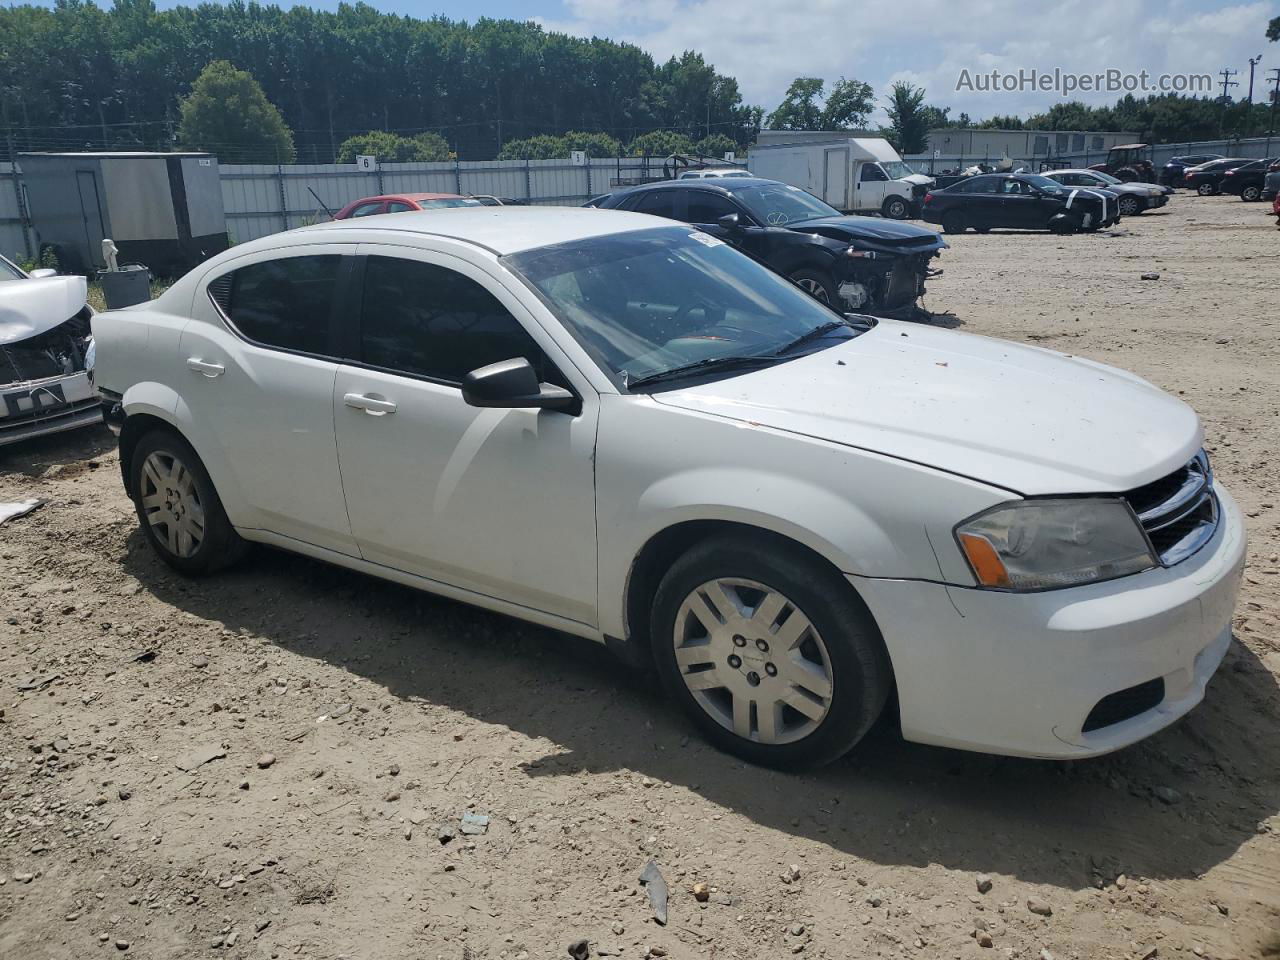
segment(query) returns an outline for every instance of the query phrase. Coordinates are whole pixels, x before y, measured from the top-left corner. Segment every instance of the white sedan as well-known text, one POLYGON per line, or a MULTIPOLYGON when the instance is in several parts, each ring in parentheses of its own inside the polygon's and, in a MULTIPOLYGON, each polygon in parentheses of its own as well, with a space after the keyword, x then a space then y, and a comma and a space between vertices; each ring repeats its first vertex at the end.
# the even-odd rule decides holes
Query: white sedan
POLYGON ((1226 651, 1246 543, 1240 512, 1209 471, 1200 422, 1191 408, 1139 378, 1080 358, 924 326, 837 315, 729 245, 683 224, 618 211, 508 207, 379 216, 319 225, 239 245, 203 264, 144 307, 95 316, 99 385, 120 410, 121 469, 147 539, 168 564, 194 575, 230 564, 255 540, 604 642, 632 665, 651 665, 708 739, 752 762, 797 767, 831 761, 856 744, 893 698, 906 739, 1019 756, 1076 758, 1112 751, 1163 728, 1197 704, 1226 651))

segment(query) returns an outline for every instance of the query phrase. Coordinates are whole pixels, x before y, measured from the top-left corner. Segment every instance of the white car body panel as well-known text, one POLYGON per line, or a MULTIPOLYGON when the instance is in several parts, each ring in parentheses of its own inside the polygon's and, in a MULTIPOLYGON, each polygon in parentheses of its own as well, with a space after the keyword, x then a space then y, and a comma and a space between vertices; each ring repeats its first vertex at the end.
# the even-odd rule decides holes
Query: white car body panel
POLYGON ((1164 475, 1189 461, 1204 441, 1198 419, 1187 405, 1134 376, 1048 350, 908 323, 881 320, 875 329, 852 341, 783 365, 747 373, 729 380, 659 394, 660 402, 874 451, 922 464, 946 464, 947 470, 1027 495, 1126 491, 1164 475), (1126 423, 1124 431, 1105 429, 1108 423, 1126 423))
POLYGON ((1197 416, 1185 405, 1131 374, 1063 354, 888 320, 854 339, 773 367, 649 395, 621 393, 537 296, 504 266, 500 255, 549 244, 671 224, 641 215, 612 211, 513 207, 416 212, 308 228, 238 246, 186 276, 153 303, 96 316, 100 386, 123 394, 125 414, 158 416, 186 436, 204 461, 234 526, 244 536, 600 641, 636 638, 626 610, 636 559, 653 538, 685 522, 728 522, 767 530, 800 543, 844 574, 874 615, 894 668, 904 733, 913 740, 1027 756, 1077 757, 1106 752, 1151 734, 1196 704, 1225 650, 1244 550, 1243 521, 1223 490, 1217 532, 1190 560, 1103 583, 1025 594, 979 589, 954 539, 955 524, 998 503, 1038 494, 1120 494, 1185 466, 1204 440, 1197 416), (582 412, 470 408, 454 385, 253 346, 229 328, 203 286, 237 265, 291 254, 359 251, 446 264, 487 287, 540 345, 582 399, 582 412), (1082 733, 1082 720, 1101 696, 1153 677, 1163 678, 1166 697, 1157 709, 1093 733, 1082 733), (380 396, 397 404, 393 416, 373 416, 344 402, 348 393, 380 396), (216 377, 186 367, 190 359, 224 367, 216 377))
POLYGON ((0 345, 21 341, 52 329, 65 322, 85 306, 87 298, 87 280, 82 276, 58 276, 46 278, 17 280, 0 283, 0 345))

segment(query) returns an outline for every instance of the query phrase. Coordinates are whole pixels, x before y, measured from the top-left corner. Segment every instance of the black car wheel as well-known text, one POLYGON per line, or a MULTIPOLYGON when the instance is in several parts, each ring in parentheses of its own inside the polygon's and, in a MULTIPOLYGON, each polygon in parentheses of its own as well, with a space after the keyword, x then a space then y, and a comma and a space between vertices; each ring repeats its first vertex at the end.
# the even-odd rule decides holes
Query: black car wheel
POLYGON ((1120 215, 1125 216, 1135 216, 1141 212, 1143 208, 1143 203, 1136 197, 1130 195, 1121 197, 1118 204, 1120 215))
POLYGON ((810 268, 804 268, 790 274, 789 279, 816 299, 834 309, 838 309, 838 295, 834 282, 830 276, 818 270, 810 268))
POLYGON ((959 234, 965 232, 966 228, 966 223, 963 214, 958 211, 951 211, 943 215, 942 220, 942 225, 945 233, 952 234, 959 234))
POLYGON ((1201 196, 1210 196, 1217 192, 1217 191, 1214 185, 1210 183, 1200 183, 1197 188, 1197 193, 1201 196))
POLYGON ((131 488, 140 525, 145 537, 162 560, 183 574, 197 576, 212 573, 231 565, 244 556, 249 546, 232 527, 205 467, 194 450, 183 438, 168 430, 154 430, 141 438, 134 449, 130 466, 131 488))
POLYGON ((909 211, 908 203, 900 197, 891 197, 886 199, 882 207, 882 215, 888 219, 901 220, 907 218, 909 211))
POLYGON ((791 769, 821 765, 842 756, 864 736, 882 712, 893 684, 891 665, 877 626, 862 600, 835 570, 776 538, 735 535, 703 541, 677 560, 660 582, 652 607, 653 651, 665 689, 713 744, 751 763, 791 769))
POLYGON ((1258 201, 1261 196, 1261 189, 1256 186, 1250 185, 1243 188, 1241 194, 1241 200, 1251 202, 1258 201))

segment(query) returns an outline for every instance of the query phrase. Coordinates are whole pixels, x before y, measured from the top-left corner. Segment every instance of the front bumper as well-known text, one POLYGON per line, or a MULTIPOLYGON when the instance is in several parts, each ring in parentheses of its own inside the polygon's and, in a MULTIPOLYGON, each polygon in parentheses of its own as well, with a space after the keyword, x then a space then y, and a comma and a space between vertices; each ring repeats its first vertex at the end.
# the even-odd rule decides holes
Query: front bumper
POLYGON ((99 400, 94 394, 91 380, 87 372, 79 371, 64 376, 4 385, 0 385, 0 446, 98 423, 103 419, 99 400))
POLYGON ((1099 755, 1127 746, 1164 728, 1197 705, 1230 644, 1232 617, 1245 556, 1245 531, 1239 508, 1219 486, 1220 524, 1212 539, 1183 563, 1104 583, 1032 594, 1013 594, 924 582, 849 577, 880 625, 896 675, 903 734, 908 740, 998 754, 1067 759, 1099 755), (1096 728, 1085 730, 1103 700, 1158 681, 1163 695, 1140 712, 1096 728))

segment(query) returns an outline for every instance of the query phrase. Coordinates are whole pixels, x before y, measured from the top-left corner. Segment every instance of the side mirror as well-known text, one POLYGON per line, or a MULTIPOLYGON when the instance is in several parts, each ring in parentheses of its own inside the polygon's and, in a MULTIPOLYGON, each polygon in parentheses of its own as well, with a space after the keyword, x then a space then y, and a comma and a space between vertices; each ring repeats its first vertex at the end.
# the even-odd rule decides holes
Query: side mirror
POLYGON ((57 269, 47 268, 39 268, 29 272, 29 277, 33 279, 40 279, 58 276, 57 269))
POLYGON ((539 382, 533 368, 525 358, 519 357, 483 366, 466 374, 462 384, 462 395, 465 402, 472 406, 490 408, 518 408, 561 409, 573 406, 576 401, 575 395, 560 387, 539 382))
POLYGON ((741 217, 737 212, 724 215, 718 218, 717 223, 720 227, 728 231, 734 232, 742 229, 741 217))

